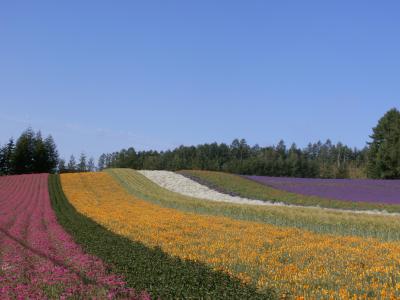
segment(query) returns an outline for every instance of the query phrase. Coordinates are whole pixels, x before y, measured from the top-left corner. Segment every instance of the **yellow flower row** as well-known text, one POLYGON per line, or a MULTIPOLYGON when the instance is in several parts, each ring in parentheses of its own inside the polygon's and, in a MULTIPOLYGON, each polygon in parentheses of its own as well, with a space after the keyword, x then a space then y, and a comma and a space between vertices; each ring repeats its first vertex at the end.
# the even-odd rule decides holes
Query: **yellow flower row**
POLYGON ((286 228, 260 223, 234 220, 224 217, 198 215, 161 207, 136 198, 129 194, 106 173, 79 173, 61 175, 63 189, 70 202, 77 210, 116 233, 140 242, 150 247, 160 246, 167 254, 208 264, 216 270, 221 270, 246 282, 255 284, 261 291, 267 288, 275 288, 281 296, 353 298, 400 297, 400 243, 386 243, 371 239, 318 234, 292 228, 286 228))

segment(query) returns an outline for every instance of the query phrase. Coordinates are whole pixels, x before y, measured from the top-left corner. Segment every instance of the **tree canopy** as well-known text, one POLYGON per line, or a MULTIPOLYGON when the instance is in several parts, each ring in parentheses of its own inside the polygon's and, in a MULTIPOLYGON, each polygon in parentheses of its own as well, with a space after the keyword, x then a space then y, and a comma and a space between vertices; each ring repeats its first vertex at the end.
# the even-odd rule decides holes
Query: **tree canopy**
POLYGON ((334 145, 329 139, 324 143, 310 143, 305 149, 300 149, 294 143, 288 148, 282 140, 275 146, 260 147, 259 145, 249 146, 245 139, 234 139, 230 145, 223 143, 202 144, 197 146, 181 146, 173 150, 157 152, 153 150, 136 152, 134 148, 125 149, 112 153, 104 153, 98 159, 98 169, 113 167, 143 169, 162 169, 167 170, 196 169, 222 171, 243 174, 278 176, 309 177, 334 178, 365 177, 364 171, 366 162, 366 155, 367 149, 359 150, 350 148, 340 143, 334 145))
POLYGON ((11 138, 7 144, 0 148, 0 175, 32 173, 53 173, 57 171, 58 159, 58 152, 54 140, 50 135, 45 139, 43 139, 40 131, 36 132, 35 132, 30 128, 24 131, 14 144, 14 140, 11 138))
POLYGON ((378 122, 377 126, 372 129, 371 141, 362 149, 351 148, 339 142, 334 144, 329 140, 310 143, 305 148, 300 148, 295 144, 287 146, 282 139, 275 145, 263 147, 256 145, 250 146, 245 139, 234 139, 231 144, 219 143, 208 143, 195 146, 180 146, 172 150, 162 151, 151 150, 145 151, 137 151, 132 147, 111 153, 105 153, 99 156, 97 169, 93 157, 87 157, 85 153, 81 153, 78 160, 71 154, 68 164, 64 159, 59 159, 56 145, 51 135, 43 139, 40 131, 36 132, 30 128, 24 131, 16 141, 12 138, 0 148, 0 175, 31 173, 58 172, 82 172, 99 170, 112 167, 142 169, 177 170, 188 169, 213 170, 242 174, 277 176, 321 178, 361 178, 365 177, 387 179, 400 178, 400 111, 393 107, 378 122))
POLYGON ((376 127, 373 128, 373 134, 369 137, 373 140, 369 144, 370 146, 368 158, 368 176, 372 178, 392 179, 396 178, 400 178, 400 112, 395 107, 386 113, 379 121, 376 127))

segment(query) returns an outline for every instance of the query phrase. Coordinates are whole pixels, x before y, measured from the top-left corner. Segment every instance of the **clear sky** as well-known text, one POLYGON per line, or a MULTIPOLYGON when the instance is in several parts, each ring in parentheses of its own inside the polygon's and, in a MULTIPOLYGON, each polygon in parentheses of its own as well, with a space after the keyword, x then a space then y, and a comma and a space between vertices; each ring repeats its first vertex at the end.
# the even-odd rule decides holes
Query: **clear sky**
POLYGON ((330 139, 362 148, 378 119, 390 108, 400 106, 400 1, 392 1, 161 1, 2 1, 0 7, 0 144, 12 136, 16 137, 29 125, 45 134, 52 133, 64 158, 82 151, 93 156, 131 146, 137 149, 165 149, 177 146, 217 141, 230 143, 235 137, 245 137, 250 144, 273 145, 281 139, 304 146, 310 141, 330 139))

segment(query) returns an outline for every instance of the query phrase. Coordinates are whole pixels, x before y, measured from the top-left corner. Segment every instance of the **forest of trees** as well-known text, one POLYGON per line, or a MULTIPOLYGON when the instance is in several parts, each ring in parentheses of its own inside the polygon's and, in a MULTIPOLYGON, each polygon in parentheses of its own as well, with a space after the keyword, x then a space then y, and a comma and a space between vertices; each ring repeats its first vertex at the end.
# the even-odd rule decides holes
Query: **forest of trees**
POLYGON ((351 148, 341 143, 334 144, 330 141, 311 143, 305 148, 300 148, 293 144, 288 146, 282 141, 273 146, 261 147, 257 145, 249 146, 245 139, 235 139, 230 145, 222 143, 213 143, 194 146, 181 146, 175 149, 166 151, 136 151, 133 147, 116 152, 103 154, 99 157, 97 168, 93 157, 88 158, 83 152, 77 160, 72 154, 67 163, 64 159, 59 159, 56 146, 51 136, 43 139, 40 132, 35 132, 29 128, 21 134, 15 143, 13 139, 0 148, 0 175, 50 172, 81 172, 101 170, 105 168, 124 168, 170 170, 193 169, 222 171, 240 174, 319 178, 363 178, 367 177, 389 179, 400 178, 400 113, 397 109, 393 108, 384 115, 373 129, 370 141, 364 149, 351 148))
POLYGON ((230 145, 213 143, 194 146, 181 146, 171 151, 160 152, 156 151, 137 151, 133 148, 125 149, 118 152, 101 155, 98 161, 98 169, 114 167, 141 169, 157 169, 170 170, 193 169, 223 171, 232 173, 278 176, 311 177, 332 178, 365 177, 365 168, 367 161, 367 148, 360 150, 350 148, 340 143, 334 144, 329 140, 324 143, 310 143, 305 149, 300 149, 294 143, 288 148, 282 140, 275 146, 261 147, 257 145, 249 146, 245 139, 235 139, 230 145))
POLYGON ((97 170, 93 156, 88 159, 87 160, 87 156, 83 153, 81 153, 78 162, 76 160, 74 155, 71 155, 67 165, 65 160, 64 159, 60 159, 58 167, 58 171, 61 173, 83 172, 92 172, 97 170))
POLYGON ((67 165, 65 160, 59 157, 56 145, 51 135, 44 139, 40 131, 36 132, 31 128, 27 128, 16 141, 12 138, 3 146, 0 145, 0 175, 28 174, 33 173, 53 173, 76 172, 97 171, 93 156, 88 159, 84 153, 81 153, 78 162, 72 154, 67 165))
POLYGON ((249 146, 245 139, 235 139, 230 145, 214 143, 195 146, 181 146, 173 150, 163 151, 137 151, 133 148, 125 149, 117 152, 102 154, 98 161, 98 169, 117 167, 124 168, 172 170, 189 169, 212 170, 243 174, 297 177, 322 178, 374 178, 391 179, 400 178, 400 111, 393 107, 380 119, 371 136, 371 141, 362 149, 351 148, 341 143, 334 144, 330 141, 311 143, 305 148, 300 148, 293 144, 288 148, 282 140, 275 146, 260 147, 259 145, 249 146))
POLYGON ((57 171, 58 161, 58 152, 54 141, 51 135, 44 139, 43 138, 40 131, 34 132, 31 128, 27 128, 15 142, 11 137, 8 142, 8 143, 0 148, 0 175, 22 174, 29 173, 53 173, 57 171))

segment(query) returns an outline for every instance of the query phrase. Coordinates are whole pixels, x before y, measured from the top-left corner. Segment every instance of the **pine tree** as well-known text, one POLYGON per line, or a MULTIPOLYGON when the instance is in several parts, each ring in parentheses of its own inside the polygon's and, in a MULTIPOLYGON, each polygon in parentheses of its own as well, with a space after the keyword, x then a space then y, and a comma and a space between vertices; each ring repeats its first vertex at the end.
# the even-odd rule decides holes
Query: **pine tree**
POLYGON ((400 178, 400 113, 395 107, 386 113, 379 121, 377 126, 373 128, 373 134, 369 137, 373 140, 369 144, 370 146, 368 158, 368 176, 374 178, 385 178, 389 179, 400 178))
POLYGON ((70 172, 75 172, 77 168, 76 161, 74 155, 71 155, 67 166, 67 171, 70 172))
POLYGON ((13 174, 36 173, 41 173, 56 172, 58 161, 58 155, 55 143, 51 136, 43 140, 40 130, 35 133, 32 128, 28 128, 21 134, 15 145, 12 137, 6 145, 0 148, 0 174, 6 175, 13 174))
POLYGON ((78 171, 83 172, 87 171, 87 167, 86 156, 84 153, 81 153, 78 166, 78 171))
POLYGON ((98 160, 98 169, 99 171, 103 170, 106 166, 106 154, 101 154, 98 160))
POLYGON ((14 142, 13 138, 10 138, 8 143, 2 147, 0 147, 0 175, 6 175, 13 174, 13 155, 15 148, 14 142))
POLYGON ((30 173, 34 173, 34 163, 35 141, 35 135, 34 131, 30 128, 29 128, 21 134, 16 143, 15 149, 12 158, 12 164, 13 169, 16 174, 30 173))
POLYGON ((53 138, 50 134, 44 141, 44 146, 46 150, 47 154, 47 159, 46 166, 47 172, 53 173, 56 171, 59 159, 57 148, 53 138))
POLYGON ((58 173, 63 173, 67 172, 67 170, 66 163, 64 159, 59 159, 57 170, 58 170, 58 173))
POLYGON ((7 175, 6 170, 6 145, 2 147, 0 147, 0 176, 3 175, 7 175))
POLYGON ((34 145, 33 156, 33 173, 43 173, 48 172, 47 164, 48 158, 48 154, 43 141, 42 136, 40 131, 38 131, 34 137, 34 142, 33 140, 34 145))
POLYGON ((92 172, 94 172, 96 169, 94 161, 94 158, 92 157, 90 157, 87 164, 87 171, 92 172))

